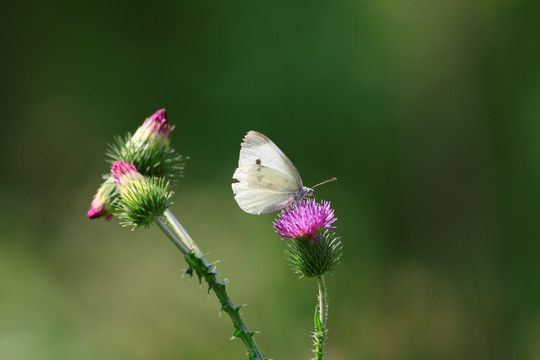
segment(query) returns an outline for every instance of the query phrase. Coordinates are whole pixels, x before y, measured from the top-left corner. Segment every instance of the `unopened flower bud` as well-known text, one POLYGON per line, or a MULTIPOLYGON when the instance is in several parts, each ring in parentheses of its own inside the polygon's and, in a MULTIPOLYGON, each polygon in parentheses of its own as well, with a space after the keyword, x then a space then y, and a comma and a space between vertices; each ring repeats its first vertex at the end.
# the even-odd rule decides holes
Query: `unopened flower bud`
POLYGON ((124 225, 132 226, 135 228, 142 226, 148 227, 153 221, 155 217, 162 216, 165 211, 170 204, 169 201, 173 193, 168 191, 168 182, 162 178, 150 177, 142 176, 137 170, 134 165, 128 162, 116 161, 113 165, 111 173, 118 184, 120 194, 118 202, 118 216, 122 220, 124 225))
POLYGON ((108 155, 113 161, 126 161, 132 163, 142 175, 164 177, 172 181, 177 177, 181 175, 184 167, 184 158, 175 152, 170 146, 169 136, 174 127, 170 125, 165 109, 160 109, 150 116, 144 122, 137 130, 133 136, 129 135, 125 138, 117 138, 115 144, 109 146, 108 155))
POLYGON ((113 205, 112 205, 118 194, 117 186, 116 182, 113 177, 108 177, 103 183, 100 187, 97 192, 94 196, 91 206, 87 213, 88 219, 94 219, 103 217, 107 220, 110 220, 113 216, 113 205))
POLYGON ((149 141, 163 141, 168 144, 169 140, 169 136, 174 127, 171 127, 165 109, 160 109, 152 115, 146 119, 142 126, 140 126, 133 136, 131 140, 135 143, 143 143, 149 141))
POLYGON ((129 184, 135 181, 140 181, 144 178, 138 171, 132 163, 123 161, 115 161, 113 165, 111 172, 114 179, 117 183, 121 193, 126 189, 129 184))

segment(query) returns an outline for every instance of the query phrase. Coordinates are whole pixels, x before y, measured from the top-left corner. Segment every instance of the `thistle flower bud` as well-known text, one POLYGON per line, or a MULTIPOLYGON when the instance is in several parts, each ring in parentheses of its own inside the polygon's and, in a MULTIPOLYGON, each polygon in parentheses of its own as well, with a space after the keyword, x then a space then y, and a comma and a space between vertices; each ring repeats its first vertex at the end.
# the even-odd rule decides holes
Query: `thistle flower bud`
POLYGON ((312 199, 296 202, 293 206, 282 211, 274 222, 274 228, 281 237, 292 239, 286 252, 286 256, 293 271, 303 276, 312 277, 323 275, 337 266, 341 258, 342 244, 340 238, 336 236, 333 231, 336 227, 331 225, 337 220, 334 216, 334 212, 329 202, 323 201, 319 204, 312 199))
POLYGON ((118 191, 116 182, 113 177, 109 176, 103 183, 100 187, 97 192, 94 196, 91 206, 87 213, 88 219, 94 219, 98 218, 105 217, 106 220, 110 220, 113 216, 113 204, 118 195, 118 191))
POLYGON ((174 127, 175 126, 171 127, 168 119, 167 114, 165 109, 160 109, 152 115, 146 119, 142 126, 136 131, 131 140, 135 143, 144 143, 148 141, 162 141, 168 144, 169 140, 169 136, 174 127))
POLYGON ((123 161, 115 161, 113 165, 111 173, 119 188, 121 194, 124 192, 128 185, 134 182, 140 182, 144 177, 138 172, 136 168, 132 163, 123 161))
POLYGON ((116 138, 116 143, 109 146, 107 153, 112 162, 117 161, 124 161, 132 163, 143 176, 150 176, 165 177, 169 180, 173 181, 175 177, 180 176, 184 167, 184 158, 175 152, 170 146, 169 136, 174 127, 170 125, 165 109, 160 109, 146 119, 133 135, 128 134, 126 138, 116 138))
POLYGON ((134 165, 128 162, 116 161, 113 165, 111 172, 118 185, 119 191, 118 209, 119 217, 123 221, 123 225, 135 228, 142 226, 148 227, 153 221, 155 217, 162 216, 165 211, 170 204, 169 201, 172 195, 168 190, 168 183, 162 178, 150 177, 152 178, 142 176, 137 170, 134 165))

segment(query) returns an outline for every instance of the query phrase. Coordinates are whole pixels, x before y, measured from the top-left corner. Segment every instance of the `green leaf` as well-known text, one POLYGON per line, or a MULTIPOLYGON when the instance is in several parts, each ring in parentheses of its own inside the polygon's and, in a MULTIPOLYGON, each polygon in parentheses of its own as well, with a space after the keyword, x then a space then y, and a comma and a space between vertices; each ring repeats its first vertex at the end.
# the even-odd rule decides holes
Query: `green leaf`
POLYGON ((323 331, 322 326, 322 324, 320 320, 320 315, 319 306, 317 303, 314 317, 314 321, 316 332, 320 332, 323 331))

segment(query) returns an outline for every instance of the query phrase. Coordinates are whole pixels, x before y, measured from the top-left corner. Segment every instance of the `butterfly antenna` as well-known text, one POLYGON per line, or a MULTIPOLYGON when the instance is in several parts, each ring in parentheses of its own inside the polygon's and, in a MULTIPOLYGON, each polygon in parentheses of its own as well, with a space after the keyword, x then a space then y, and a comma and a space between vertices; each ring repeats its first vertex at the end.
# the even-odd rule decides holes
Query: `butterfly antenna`
POLYGON ((313 186, 312 188, 314 188, 327 183, 337 181, 337 178, 335 177, 333 177, 320 183, 313 186))

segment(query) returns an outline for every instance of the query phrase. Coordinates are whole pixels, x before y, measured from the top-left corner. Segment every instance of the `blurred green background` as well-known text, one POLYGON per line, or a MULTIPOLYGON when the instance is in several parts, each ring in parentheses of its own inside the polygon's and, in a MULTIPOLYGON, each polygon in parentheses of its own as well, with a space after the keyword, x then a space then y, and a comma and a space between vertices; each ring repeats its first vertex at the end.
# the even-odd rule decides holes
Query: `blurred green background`
POLYGON ((174 126, 172 145, 181 153, 190 156, 185 177, 175 189, 173 211, 227 279, 234 302, 248 304, 243 313, 265 356, 277 359, 309 359, 316 281, 295 278, 282 256, 285 245, 272 230, 273 214, 259 217, 243 213, 235 203, 230 186, 242 138, 251 128, 270 136, 294 162, 308 186, 336 175, 339 181, 317 189, 316 197, 332 201, 345 249, 343 261, 328 280, 331 299, 327 359, 540 359, 539 213, 540 147, 540 67, 538 1, 344 1, 296 2, 106 2, 7 2, 0 5, 2 107, 0 205, 0 359, 245 359, 240 340, 229 341, 233 328, 216 301, 196 280, 181 276, 186 266, 180 254, 157 228, 133 231, 120 227, 117 221, 88 221, 85 215, 103 173, 108 172, 104 151, 114 136, 132 132, 155 110, 165 107, 174 126))

